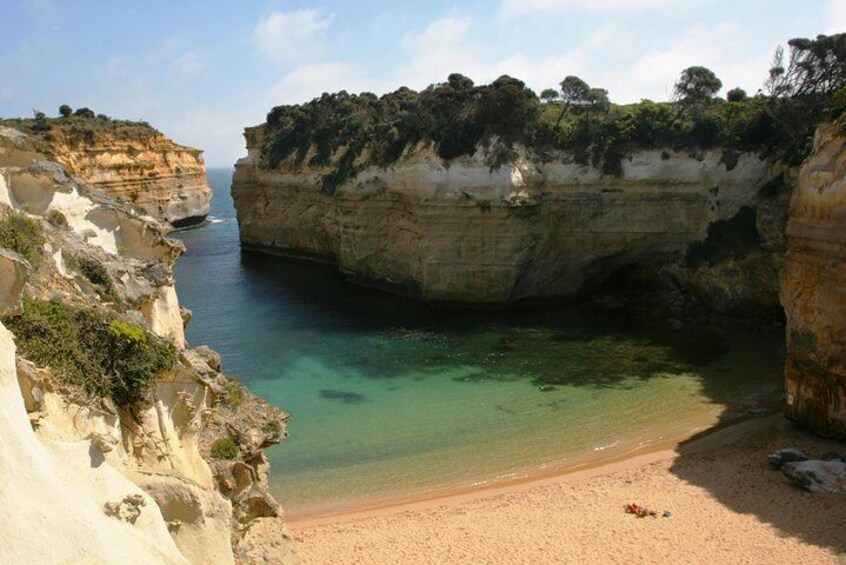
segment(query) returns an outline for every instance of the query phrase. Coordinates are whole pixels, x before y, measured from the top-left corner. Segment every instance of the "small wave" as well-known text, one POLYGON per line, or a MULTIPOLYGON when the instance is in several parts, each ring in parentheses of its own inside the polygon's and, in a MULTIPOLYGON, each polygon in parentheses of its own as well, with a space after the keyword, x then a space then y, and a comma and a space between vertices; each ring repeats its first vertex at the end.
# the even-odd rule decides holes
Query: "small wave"
POLYGON ((617 441, 607 445, 594 447, 593 450, 594 452, 598 452, 606 450, 617 446, 621 443, 618 439, 617 441))

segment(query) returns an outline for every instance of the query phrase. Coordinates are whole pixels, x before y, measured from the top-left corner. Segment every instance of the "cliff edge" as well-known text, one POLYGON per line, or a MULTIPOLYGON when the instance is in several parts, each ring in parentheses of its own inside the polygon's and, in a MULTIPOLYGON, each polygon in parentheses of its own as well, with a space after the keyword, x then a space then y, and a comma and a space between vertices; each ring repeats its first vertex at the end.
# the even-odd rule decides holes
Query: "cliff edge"
POLYGON ((600 166, 578 162, 572 154, 561 151, 543 158, 518 145, 514 158, 492 167, 492 149, 479 146, 474 154, 445 161, 424 143, 407 148, 400 159, 386 167, 363 163, 330 195, 321 184, 332 166, 311 165, 310 153, 302 160, 291 157, 272 169, 262 157, 263 126, 246 130, 248 156, 237 163, 232 190, 244 247, 331 262, 354 281, 421 298, 429 302, 495 305, 527 300, 558 298, 590 293, 618 273, 649 268, 718 311, 778 317, 777 273, 783 242, 783 214, 777 201, 789 197, 789 181, 783 181, 784 171, 754 153, 737 153, 728 158, 721 149, 675 151, 670 148, 635 150, 621 160, 619 175, 606 174, 600 166), (771 181, 782 188, 763 190, 771 181))
POLYGON ((207 347, 189 348, 183 332, 191 313, 179 306, 171 268, 185 248, 164 235, 171 228, 142 214, 74 176, 43 152, 40 141, 15 130, 0 127, 0 387, 4 391, 0 415, 0 431, 9 451, 0 463, 0 479, 7 485, 0 497, 12 511, 0 516, 0 562, 173 563, 217 564, 267 562, 292 563, 293 556, 279 506, 267 490, 266 448, 285 439, 287 415, 255 397, 235 379, 221 372, 221 357, 207 347), (275 531, 273 542, 255 539, 255 531, 275 531))
POLYGON ((156 219, 164 220, 177 229, 201 224, 209 214, 212 192, 207 182, 202 151, 176 143, 145 123, 114 120, 104 117, 72 116, 58 118, 42 118, 34 120, 5 120, 0 123, 11 126, 25 132, 39 142, 39 149, 87 184, 100 188, 110 196, 135 206, 156 219))
POLYGON ((787 337, 788 353, 786 373, 787 416, 823 435, 841 438, 846 437, 846 305, 846 149, 846 115, 834 122, 823 125, 817 132, 813 152, 801 168, 798 188, 791 201, 787 231, 788 241, 787 266, 782 282, 781 295, 787 318, 787 337))

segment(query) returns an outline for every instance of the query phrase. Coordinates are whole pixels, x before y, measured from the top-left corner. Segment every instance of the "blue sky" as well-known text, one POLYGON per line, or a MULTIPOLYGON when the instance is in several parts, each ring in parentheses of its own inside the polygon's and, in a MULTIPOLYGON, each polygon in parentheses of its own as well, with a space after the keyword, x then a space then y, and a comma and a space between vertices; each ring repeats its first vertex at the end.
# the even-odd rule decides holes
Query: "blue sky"
POLYGON ((607 88, 613 101, 666 100, 680 71, 691 64, 711 67, 728 87, 741 86, 754 93, 763 83, 775 47, 793 37, 846 31, 846 0, 492 0, 403 2, 295 1, 73 0, 2 0, 0 27, 0 117, 29 116, 33 107, 54 116, 62 103, 117 117, 146 120, 179 142, 205 149, 209 166, 229 166, 244 153, 242 127, 260 123, 273 105, 306 101, 326 91, 385 92, 402 85, 417 89, 445 79, 450 72, 462 72, 481 84, 506 73, 524 80, 536 90, 555 86, 565 75, 577 74, 592 85, 607 88))

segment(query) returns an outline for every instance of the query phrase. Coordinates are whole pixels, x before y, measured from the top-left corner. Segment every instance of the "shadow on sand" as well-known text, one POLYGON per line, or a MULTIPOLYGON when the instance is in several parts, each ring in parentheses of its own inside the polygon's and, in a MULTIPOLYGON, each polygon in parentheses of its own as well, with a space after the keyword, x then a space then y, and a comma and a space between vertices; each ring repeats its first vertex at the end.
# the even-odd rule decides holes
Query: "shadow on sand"
POLYGON ((820 457, 827 453, 845 451, 846 443, 815 437, 777 414, 752 419, 736 425, 727 425, 693 438, 678 447, 679 456, 670 468, 671 472, 688 483, 703 489, 732 512, 749 515, 777 529, 783 537, 792 537, 846 555, 846 505, 843 495, 809 493, 796 486, 768 464, 767 455, 783 447, 798 447, 810 457, 820 457))

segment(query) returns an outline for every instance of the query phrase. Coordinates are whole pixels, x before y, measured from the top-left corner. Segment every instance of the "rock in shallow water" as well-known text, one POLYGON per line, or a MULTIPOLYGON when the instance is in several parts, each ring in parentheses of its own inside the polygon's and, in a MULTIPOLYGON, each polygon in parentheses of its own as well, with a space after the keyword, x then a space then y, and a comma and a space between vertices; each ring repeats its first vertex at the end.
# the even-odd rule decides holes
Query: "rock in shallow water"
POLYGON ((785 463, 780 470, 794 483, 811 492, 822 493, 846 494, 846 463, 839 461, 810 460, 806 461, 785 463))

